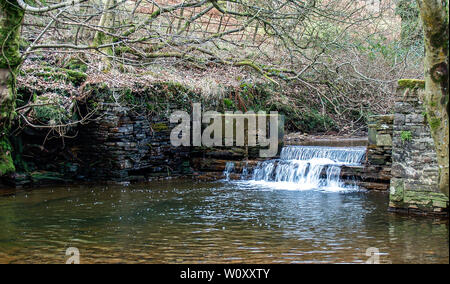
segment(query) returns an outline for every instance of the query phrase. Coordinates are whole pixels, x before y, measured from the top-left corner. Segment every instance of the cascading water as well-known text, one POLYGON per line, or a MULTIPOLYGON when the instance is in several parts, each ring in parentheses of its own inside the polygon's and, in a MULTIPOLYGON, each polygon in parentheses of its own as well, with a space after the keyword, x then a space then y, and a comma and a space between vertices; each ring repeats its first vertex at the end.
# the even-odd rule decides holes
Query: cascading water
POLYGON ((233 172, 234 168, 234 163, 232 162, 227 162, 224 173, 225 178, 228 182, 230 179, 230 174, 233 172))
POLYGON ((286 189, 302 190, 309 189, 319 189, 336 190, 349 189, 340 178, 341 170, 342 165, 351 166, 361 165, 366 153, 366 148, 362 147, 344 148, 324 147, 302 146, 283 147, 280 159, 262 162, 258 164, 253 173, 252 182, 262 183, 268 186, 286 189))

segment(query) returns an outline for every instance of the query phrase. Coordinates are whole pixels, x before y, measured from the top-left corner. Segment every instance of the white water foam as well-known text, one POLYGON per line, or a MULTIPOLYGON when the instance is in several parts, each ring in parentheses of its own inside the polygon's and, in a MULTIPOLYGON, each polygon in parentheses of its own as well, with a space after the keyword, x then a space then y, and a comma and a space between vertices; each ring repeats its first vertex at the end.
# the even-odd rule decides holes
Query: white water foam
POLYGON ((331 147, 295 146, 283 148, 280 159, 260 162, 254 170, 251 179, 244 182, 259 188, 282 190, 317 190, 337 192, 353 190, 358 190, 357 185, 350 185, 341 180, 341 166, 354 166, 361 165, 365 156, 366 151, 366 147, 339 148, 331 147))

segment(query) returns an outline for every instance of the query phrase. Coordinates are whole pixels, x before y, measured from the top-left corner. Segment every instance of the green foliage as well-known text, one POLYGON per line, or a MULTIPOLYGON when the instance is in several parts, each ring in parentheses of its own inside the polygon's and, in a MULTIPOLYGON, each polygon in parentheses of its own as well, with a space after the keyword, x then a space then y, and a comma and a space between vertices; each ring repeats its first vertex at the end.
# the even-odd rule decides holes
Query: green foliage
POLYGON ((421 111, 423 112, 421 113, 425 120, 426 122, 428 115, 428 114, 426 110, 423 110, 425 111, 421 111))
POLYGON ((198 93, 180 84, 172 82, 159 82, 148 86, 142 87, 136 86, 136 88, 117 89, 111 88, 104 84, 86 86, 86 91, 90 91, 92 95, 88 100, 90 107, 99 102, 115 102, 113 96, 125 105, 132 107, 134 111, 151 115, 170 115, 173 110, 184 110, 190 112, 192 109, 192 103, 196 102, 201 103, 209 110, 215 110, 221 112, 228 110, 252 111, 256 112, 261 111, 277 111, 286 116, 286 128, 291 131, 300 131, 312 133, 323 132, 333 130, 337 130, 337 126, 335 122, 329 115, 321 113, 312 107, 306 111, 300 111, 300 109, 305 109, 305 104, 311 104, 307 97, 299 97, 294 99, 288 95, 279 95, 284 91, 275 89, 273 85, 269 84, 255 84, 248 82, 242 82, 239 88, 229 88, 226 95, 219 100, 215 97, 203 97, 198 93))
POLYGON ((397 0, 395 13, 401 17, 401 36, 402 44, 406 46, 418 45, 423 46, 423 37, 422 26, 419 13, 419 8, 416 1, 410 0, 397 0))
POLYGON ((355 37, 348 40, 351 45, 357 48, 361 56, 366 55, 369 60, 374 61, 384 60, 393 67, 398 65, 399 61, 406 60, 413 62, 421 62, 424 55, 424 45, 422 28, 418 9, 414 0, 399 0, 396 2, 402 2, 405 7, 401 6, 402 7, 397 6, 397 14, 402 16, 402 29, 400 38, 388 38, 382 34, 378 33, 369 34, 367 37, 355 37))
POLYGON ((72 70, 64 69, 60 69, 61 71, 66 73, 67 75, 68 80, 74 83, 75 84, 80 84, 86 80, 88 75, 83 72, 80 72, 72 70))
MULTIPOLYGON (((243 101, 239 102, 244 105, 247 110, 252 110, 256 112, 261 111, 267 111, 267 102, 276 95, 276 90, 274 90, 272 84, 253 84, 249 82, 242 82, 239 89, 238 97, 243 101)), ((243 110, 241 105, 239 110, 243 110)))
POLYGON ((139 102, 138 97, 137 97, 133 94, 131 89, 128 88, 124 90, 123 93, 122 97, 128 104, 135 105, 139 104, 139 102))
POLYGON ((35 106, 33 108, 34 117, 41 123, 44 124, 62 124, 67 123, 70 119, 70 115, 66 109, 62 105, 62 101, 53 99, 50 101, 45 97, 39 97, 35 96, 34 102, 38 104, 47 104, 49 105, 35 106))
POLYGON ((403 142, 407 142, 412 140, 412 135, 411 131, 402 131, 401 134, 401 139, 403 142))
POLYGON ((321 114, 315 109, 311 109, 308 111, 302 112, 297 109, 294 105, 286 104, 282 104, 278 103, 273 105, 268 111, 277 111, 281 114, 285 115, 286 128, 292 130, 296 131, 300 131, 308 133, 315 133, 326 132, 332 130, 337 130, 335 122, 329 116, 321 114))
POLYGON ((382 35, 371 35, 367 40, 367 48, 365 49, 361 49, 367 51, 370 59, 375 60, 376 60, 377 56, 380 55, 386 59, 394 58, 397 52, 397 49, 395 45, 389 44, 386 37, 382 35))
POLYGON ((435 130, 441 126, 441 122, 440 119, 436 118, 431 118, 430 121, 430 126, 432 130, 435 130))
POLYGON ((157 82, 148 86, 136 86, 136 88, 117 89, 109 87, 105 84, 91 85, 86 86, 86 91, 90 91, 92 93, 91 97, 88 101, 91 106, 96 103, 101 102, 111 103, 116 101, 115 97, 122 103, 131 107, 136 111, 140 112, 144 112, 150 115, 158 114, 161 115, 169 115, 172 109, 191 111, 193 101, 194 102, 202 102, 202 97, 194 91, 178 83, 172 82, 157 82))
MULTIPOLYGON (((45 67, 42 69, 33 74, 40 77, 42 77, 48 81, 60 80, 72 82, 73 84, 78 85, 85 81, 87 78, 87 74, 83 72, 67 69, 61 68, 57 68, 45 67)), ((33 70, 28 70, 28 72, 32 71, 33 70)))
POLYGON ((84 72, 86 72, 88 68, 88 66, 83 62, 78 59, 72 59, 68 61, 64 67, 66 69, 70 70, 74 70, 84 72))
POLYGON ((57 107, 49 106, 41 106, 39 107, 34 107, 34 111, 37 119, 41 122, 44 123, 48 123, 51 121, 60 121, 64 120, 65 116, 57 107))
POLYGON ((318 111, 313 109, 311 112, 303 114, 303 118, 301 121, 304 126, 303 128, 307 130, 309 132, 325 132, 331 130, 336 130, 336 126, 335 123, 329 116, 320 114, 318 111))
POLYGON ((230 99, 226 98, 223 100, 225 107, 229 108, 233 108, 234 109, 235 107, 234 102, 230 99))

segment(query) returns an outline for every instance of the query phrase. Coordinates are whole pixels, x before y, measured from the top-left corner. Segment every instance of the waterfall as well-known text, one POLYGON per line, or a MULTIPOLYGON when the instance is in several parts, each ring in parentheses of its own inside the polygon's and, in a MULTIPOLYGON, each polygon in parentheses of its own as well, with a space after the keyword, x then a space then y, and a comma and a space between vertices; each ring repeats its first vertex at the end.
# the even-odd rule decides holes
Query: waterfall
POLYGON ((234 166, 235 166, 233 162, 227 162, 224 173, 225 178, 228 182, 230 179, 230 175, 233 171, 234 170, 234 166))
POLYGON ((323 189, 338 190, 348 188, 340 178, 341 170, 342 165, 351 166, 361 165, 366 153, 366 148, 362 147, 342 148, 326 147, 300 146, 284 147, 279 159, 260 162, 254 170, 253 174, 252 181, 287 189, 294 189, 298 190, 307 189, 323 189))

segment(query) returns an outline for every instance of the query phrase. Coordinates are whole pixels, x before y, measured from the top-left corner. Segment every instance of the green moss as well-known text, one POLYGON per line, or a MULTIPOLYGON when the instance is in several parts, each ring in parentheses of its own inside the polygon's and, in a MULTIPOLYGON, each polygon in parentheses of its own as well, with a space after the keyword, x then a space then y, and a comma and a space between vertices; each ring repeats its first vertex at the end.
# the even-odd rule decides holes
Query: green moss
POLYGON ((0 140, 0 176, 2 176, 9 173, 15 172, 15 168, 11 154, 12 152, 12 148, 10 143, 6 136, 3 136, 0 140))
POLYGON ((44 67, 40 69, 29 69, 21 71, 21 75, 26 75, 27 73, 31 73, 35 76, 43 78, 47 81, 67 81, 72 83, 76 85, 80 85, 82 83, 86 80, 88 76, 86 73, 79 71, 62 68, 44 67))
POLYGON ((435 130, 441 126, 441 121, 437 118, 431 118, 430 121, 430 126, 432 130, 435 130))
POLYGON ((4 155, 2 154, 0 158, 0 176, 2 176, 10 173, 14 173, 15 172, 15 168, 11 155, 4 155))
POLYGON ((41 123, 45 124, 52 123, 56 123, 58 124, 63 123, 67 123, 70 119, 70 115, 68 111, 63 107, 60 99, 52 99, 50 102, 48 97, 39 97, 35 96, 33 101, 37 104, 47 104, 49 105, 35 106, 33 108, 33 114, 36 119, 41 123))
POLYGON ((400 89, 401 88, 406 89, 406 88, 413 89, 424 89, 425 87, 425 82, 424 80, 410 79, 402 79, 398 81, 398 85, 400 89))
MULTIPOLYGON (((2 84, 6 83, 8 90, 7 95, 3 94, 4 97, 0 107, 0 132, 7 132, 10 126, 10 121, 14 118, 15 114, 14 112, 16 97, 16 79, 17 67, 21 64, 20 43, 20 29, 24 14, 17 4, 16 0, 9 1, 0 1, 0 11, 1 15, 0 22, 0 42, 2 47, 0 54, 0 69, 9 69, 10 72, 6 82, 2 82, 2 84)), ((12 168, 8 165, 7 168, 12 168)), ((3 160, 7 158, 2 157, 3 160)))
POLYGON ((391 184, 390 199, 391 202, 397 202, 395 203, 402 202, 404 198, 404 183, 402 179, 395 179, 395 178, 391 180, 391 184))
POLYGON ((403 142, 407 142, 412 140, 412 135, 411 131, 402 131, 401 134, 401 139, 403 142))
POLYGON ((101 45, 105 42, 107 37, 106 36, 103 32, 98 32, 96 37, 95 38, 93 43, 95 46, 99 46, 101 45))
POLYGON ((21 64, 21 57, 19 49, 20 45, 20 27, 23 20, 24 15, 24 11, 20 8, 16 0, 11 0, 9 1, 1 1, 0 4, 1 13, 3 14, 2 21, 0 24, 0 43, 2 43, 2 53, 0 56, 0 68, 14 68, 21 64))
MULTIPOLYGON (((14 110, 15 106, 15 97, 14 92, 15 80, 11 81, 11 78, 8 84, 8 90, 9 96, 3 99, 2 103, 0 106, 0 126, 3 121, 5 124, 1 126, 3 126, 7 128, 9 127, 10 121, 14 118, 14 114, 12 110, 14 110)), ((1 129, 0 129, 1 132, 3 130, 1 129)))
POLYGON ((152 125, 152 129, 156 132, 159 132, 169 130, 169 128, 167 124, 165 123, 156 123, 152 125))
POLYGON ((87 71, 88 67, 85 63, 78 59, 74 58, 73 58, 67 62, 64 67, 65 69, 70 70, 74 70, 78 71, 85 72, 87 71))
POLYGON ((57 123, 66 122, 69 120, 68 114, 67 113, 65 109, 60 107, 56 105, 50 105, 46 106, 42 106, 36 107, 33 108, 35 116, 40 122, 46 124, 52 121, 57 123))
POLYGON ((79 84, 83 82, 87 79, 87 74, 83 72, 76 71, 67 69, 60 69, 68 75, 68 79, 72 82, 76 84, 79 84))
POLYGON ((441 28, 432 31, 428 31, 429 33, 430 43, 433 47, 438 48, 444 48, 444 50, 447 50, 448 46, 448 19, 445 19, 445 22, 439 27, 441 28))

